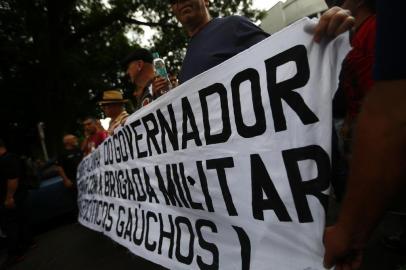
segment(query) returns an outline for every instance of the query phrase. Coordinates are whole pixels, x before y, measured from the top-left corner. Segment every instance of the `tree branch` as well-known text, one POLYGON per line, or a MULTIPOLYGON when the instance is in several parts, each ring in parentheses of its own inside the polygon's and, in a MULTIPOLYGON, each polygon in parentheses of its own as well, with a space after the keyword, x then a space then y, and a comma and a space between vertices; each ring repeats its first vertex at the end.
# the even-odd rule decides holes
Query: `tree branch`
POLYGON ((167 27, 174 28, 178 28, 178 26, 174 24, 168 24, 156 22, 144 22, 136 19, 130 18, 121 18, 123 19, 119 19, 124 22, 133 24, 142 25, 153 27, 161 27, 165 28, 167 27))
POLYGON ((91 22, 85 26, 77 30, 77 32, 69 37, 65 44, 71 46, 82 38, 86 36, 95 32, 100 31, 107 27, 113 23, 118 21, 129 24, 143 25, 152 27, 173 28, 178 28, 178 26, 174 24, 168 24, 156 22, 145 22, 132 18, 126 17, 122 17, 122 12, 112 11, 111 13, 105 16, 99 18, 91 22))

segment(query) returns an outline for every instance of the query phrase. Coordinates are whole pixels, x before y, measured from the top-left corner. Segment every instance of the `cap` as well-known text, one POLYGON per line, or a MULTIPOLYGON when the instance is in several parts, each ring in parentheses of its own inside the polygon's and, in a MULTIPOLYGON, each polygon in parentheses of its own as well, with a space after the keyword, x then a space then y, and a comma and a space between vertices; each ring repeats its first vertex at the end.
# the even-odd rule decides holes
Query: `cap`
POLYGON ((143 60, 144 62, 151 63, 153 62, 153 57, 151 53, 146 49, 142 48, 137 48, 132 52, 125 58, 121 61, 121 65, 125 68, 133 61, 139 60, 143 60))

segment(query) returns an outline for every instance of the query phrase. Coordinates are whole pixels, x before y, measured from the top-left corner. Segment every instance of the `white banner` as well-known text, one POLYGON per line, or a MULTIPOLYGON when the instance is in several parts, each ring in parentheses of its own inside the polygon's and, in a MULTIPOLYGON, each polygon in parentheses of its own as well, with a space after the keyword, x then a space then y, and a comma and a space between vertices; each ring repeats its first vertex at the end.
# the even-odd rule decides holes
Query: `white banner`
POLYGON ((322 241, 330 182, 330 163, 332 120, 332 99, 338 84, 338 75, 342 60, 349 49, 347 34, 329 43, 316 44, 312 40, 312 35, 303 30, 310 22, 306 18, 278 33, 229 60, 189 81, 132 115, 124 126, 117 131, 79 165, 78 172, 80 223, 94 230, 102 232, 134 253, 170 269, 200 269, 245 270, 252 269, 301 270, 322 269, 323 246, 322 241))

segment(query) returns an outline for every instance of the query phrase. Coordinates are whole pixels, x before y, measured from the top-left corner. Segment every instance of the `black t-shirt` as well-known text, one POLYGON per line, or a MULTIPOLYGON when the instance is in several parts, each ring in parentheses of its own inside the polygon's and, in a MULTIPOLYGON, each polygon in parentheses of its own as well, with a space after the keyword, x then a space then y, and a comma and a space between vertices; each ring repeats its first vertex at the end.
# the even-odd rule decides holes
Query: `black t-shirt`
POLYGON ((58 163, 64 170, 66 175, 69 179, 75 183, 76 183, 76 176, 77 168, 82 159, 83 155, 82 151, 78 148, 76 148, 69 150, 65 150, 62 154, 58 159, 58 163))
POLYGON ((268 37, 269 35, 246 18, 241 16, 228 16, 230 17, 212 19, 207 25, 190 40, 179 76, 179 82, 182 83, 207 70, 219 64, 245 50, 268 37))
POLYGON ((135 99, 134 106, 135 111, 136 111, 147 105, 153 101, 154 99, 151 93, 152 91, 152 89, 151 82, 147 84, 147 85, 143 90, 143 94, 135 99))
POLYGON ((19 178, 19 183, 17 191, 15 194, 15 198, 20 194, 23 186, 21 182, 24 180, 21 178, 22 172, 22 168, 21 159, 17 155, 7 152, 0 157, 0 202, 2 206, 4 202, 7 192, 7 184, 8 180, 19 178))

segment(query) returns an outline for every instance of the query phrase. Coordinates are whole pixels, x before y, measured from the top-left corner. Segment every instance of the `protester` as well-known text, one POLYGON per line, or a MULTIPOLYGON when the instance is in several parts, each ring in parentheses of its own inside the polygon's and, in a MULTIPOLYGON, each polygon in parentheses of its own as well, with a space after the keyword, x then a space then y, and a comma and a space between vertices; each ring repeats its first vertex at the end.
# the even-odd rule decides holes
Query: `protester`
MULTIPOLYGON (((209 0, 170 0, 172 11, 178 20, 183 26, 191 39, 189 43, 179 76, 179 83, 182 83, 207 70, 223 62, 268 37, 268 34, 244 17, 238 16, 233 16, 222 18, 216 18, 212 19, 208 10, 209 0)), ((349 11, 334 6, 323 14, 314 30, 314 41, 319 42, 323 36, 325 37, 334 37, 350 29, 354 23, 354 18, 349 15, 349 11)))
POLYGON ((0 139, 0 216, 1 226, 7 236, 7 258, 4 263, 0 266, 0 269, 4 269, 24 259, 24 253, 32 243, 31 236, 29 232, 29 226, 28 217, 26 211, 26 201, 28 193, 24 180, 22 170, 22 163, 20 159, 17 155, 8 152, 4 141, 0 139))
POLYGON ((82 159, 83 155, 81 150, 79 146, 78 139, 77 137, 71 134, 68 134, 63 137, 64 152, 58 157, 57 166, 58 164, 58 175, 62 178, 64 186, 69 189, 75 189, 76 185, 76 173, 78 165, 82 159))
POLYGON ((353 126, 360 111, 361 105, 365 96, 371 89, 373 85, 373 65, 375 57, 376 27, 375 4, 375 0, 345 0, 342 7, 350 10, 355 18, 355 22, 353 34, 351 38, 351 43, 352 49, 346 57, 343 64, 340 85, 346 96, 346 116, 341 132, 344 141, 349 145, 345 147, 348 151, 350 146, 353 126))
POLYGON ((169 78, 172 88, 174 88, 178 86, 179 85, 178 78, 176 72, 172 71, 169 71, 169 78))
POLYGON ((113 135, 116 128, 124 124, 126 120, 129 115, 125 109, 125 103, 129 101, 123 98, 123 95, 120 90, 109 90, 103 92, 102 100, 98 102, 106 116, 111 118, 108 129, 107 131, 109 135, 113 135))
POLYGON ((135 111, 147 105, 153 101, 153 100, 161 95, 161 92, 169 90, 168 84, 155 77, 155 73, 153 63, 153 56, 148 50, 141 48, 136 49, 122 61, 122 64, 126 70, 126 72, 135 88, 133 92, 134 99, 134 103, 135 111))
POLYGON ((376 15, 375 17, 375 0, 345 0, 340 7, 348 9, 355 18, 351 39, 351 44, 352 48, 343 62, 341 70, 339 88, 335 95, 333 109, 334 123, 332 158, 332 165, 333 173, 332 182, 335 198, 338 202, 342 201, 346 187, 346 180, 348 176, 348 163, 351 156, 352 133, 354 124, 359 113, 364 96, 370 91, 373 84, 373 65, 375 57, 376 15))
MULTIPOLYGON (((191 39, 189 43, 179 76, 179 82, 182 83, 203 72, 219 64, 268 37, 268 34, 244 17, 238 16, 233 16, 212 19, 208 11, 209 0, 170 0, 172 11, 178 20, 182 25, 191 39)), ((349 12, 338 7, 333 7, 324 13, 315 29, 314 36, 315 41, 319 42, 322 36, 334 37, 350 29, 354 23, 354 19, 349 14, 349 12)))
POLYGON ((387 208, 394 199, 401 194, 406 186, 406 157, 405 153, 406 145, 406 109, 405 105, 406 95, 406 54, 404 53, 406 28, 398 21, 402 16, 406 6, 406 1, 399 1, 377 0, 377 42, 375 76, 376 84, 366 98, 356 124, 350 174, 348 181, 348 190, 337 223, 333 226, 326 229, 324 240, 326 249, 324 259, 325 266, 329 268, 336 264, 336 270, 345 269, 357 269, 361 266, 363 250, 374 229, 387 208))
POLYGON ((98 124, 97 120, 93 117, 88 117, 84 118, 83 123, 82 121, 83 125, 84 131, 87 136, 85 140, 82 145, 82 149, 83 153, 85 156, 91 153, 99 145, 104 141, 104 139, 108 137, 108 133, 104 129, 100 129, 100 127, 98 124))

